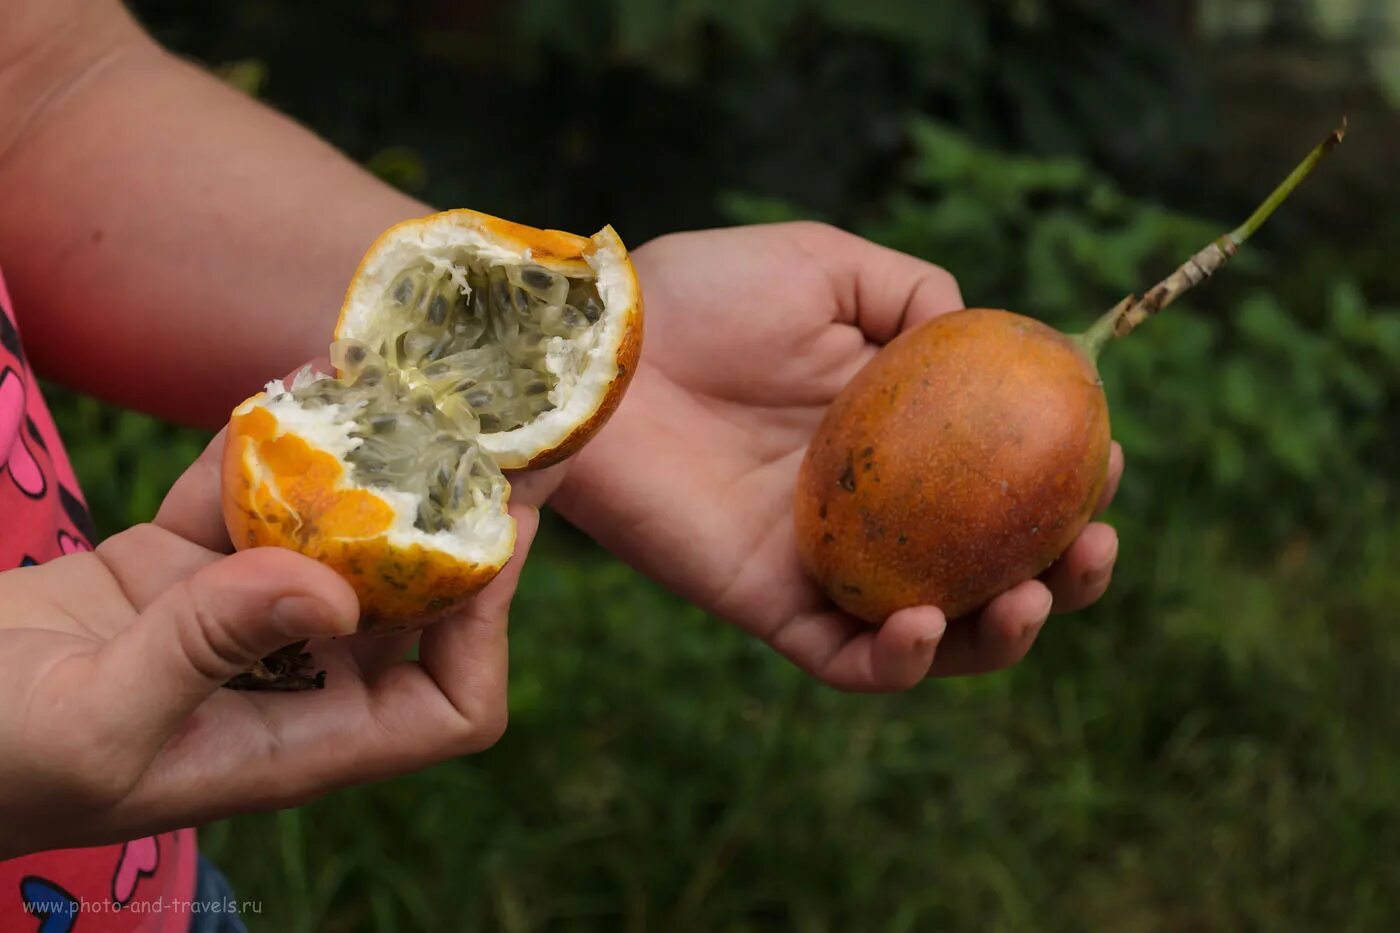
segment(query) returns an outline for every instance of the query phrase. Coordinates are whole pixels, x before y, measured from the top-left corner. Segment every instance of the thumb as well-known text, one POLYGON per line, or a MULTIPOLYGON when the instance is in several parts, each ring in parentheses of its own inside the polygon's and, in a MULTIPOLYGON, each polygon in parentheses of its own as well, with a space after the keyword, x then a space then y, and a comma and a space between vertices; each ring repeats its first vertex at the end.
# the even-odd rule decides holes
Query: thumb
POLYGON ((132 707, 124 721, 169 735, 210 695, 230 678, 251 668, 260 658, 299 640, 350 634, 355 631, 359 613, 358 601, 350 585, 333 571, 314 560, 285 549, 267 547, 247 550, 211 563, 159 595, 136 620, 103 648, 98 660, 104 682, 124 686, 111 694, 132 707))

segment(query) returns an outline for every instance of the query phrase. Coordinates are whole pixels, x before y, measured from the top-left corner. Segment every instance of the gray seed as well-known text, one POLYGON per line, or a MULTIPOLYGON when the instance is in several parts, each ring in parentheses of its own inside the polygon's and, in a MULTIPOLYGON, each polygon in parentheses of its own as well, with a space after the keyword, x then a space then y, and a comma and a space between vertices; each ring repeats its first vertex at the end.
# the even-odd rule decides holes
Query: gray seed
MULTIPOLYGON (((482 407, 490 403, 492 396, 489 391, 484 389, 469 393, 466 397, 466 402, 471 406, 475 408, 482 407)), ((483 420, 487 416, 482 416, 483 420)))
POLYGON ((549 288, 554 283, 554 277, 549 271, 537 266, 531 266, 523 269, 520 274, 522 282, 531 288, 542 290, 549 288))
POLYGON ((447 300, 441 295, 437 295, 432 300, 429 307, 428 318, 431 323, 437 326, 441 326, 446 321, 447 305, 447 300))
POLYGON ((480 416, 481 427, 483 432, 489 432, 498 430, 500 423, 499 419, 490 413, 485 413, 480 416))
POLYGON ((581 311, 590 324, 598 321, 602 313, 602 307, 599 301, 591 297, 587 297, 582 304, 581 311))
POLYGON ((407 303, 413 294, 414 288, 414 284, 410 278, 405 277, 394 287, 392 294, 393 300, 402 305, 407 303))
POLYGON ((393 430, 397 423, 397 417, 394 413, 373 414, 369 419, 369 425, 372 431, 377 434, 387 433, 393 430))

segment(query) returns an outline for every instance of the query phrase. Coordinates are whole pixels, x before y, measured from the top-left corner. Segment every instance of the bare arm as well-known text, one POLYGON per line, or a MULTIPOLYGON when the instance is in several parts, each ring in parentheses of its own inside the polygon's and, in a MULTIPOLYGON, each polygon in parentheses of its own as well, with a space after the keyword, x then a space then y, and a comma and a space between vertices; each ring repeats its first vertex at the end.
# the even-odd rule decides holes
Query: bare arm
POLYGON ((40 373, 81 390, 172 419, 211 427, 222 422, 232 406, 267 380, 324 351, 346 285, 363 250, 387 225, 430 209, 378 181, 301 126, 171 55, 152 42, 115 0, 0 0, 0 161, 0 265, 14 296, 28 351, 40 373))

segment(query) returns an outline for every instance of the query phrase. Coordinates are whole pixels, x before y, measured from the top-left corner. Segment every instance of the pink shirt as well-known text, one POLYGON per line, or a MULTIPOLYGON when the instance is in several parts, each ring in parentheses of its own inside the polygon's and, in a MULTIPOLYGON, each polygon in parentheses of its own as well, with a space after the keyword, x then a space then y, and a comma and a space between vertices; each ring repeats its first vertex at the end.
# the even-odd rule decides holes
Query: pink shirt
MULTIPOLYGON (((115 845, 47 852, 0 862, 0 931, 53 933, 109 931, 163 933, 188 930, 197 864, 195 832, 187 829, 115 845)), ((20 343, 19 331, 4 281, 0 275, 0 572, 91 549, 95 534, 77 482, 20 343)))

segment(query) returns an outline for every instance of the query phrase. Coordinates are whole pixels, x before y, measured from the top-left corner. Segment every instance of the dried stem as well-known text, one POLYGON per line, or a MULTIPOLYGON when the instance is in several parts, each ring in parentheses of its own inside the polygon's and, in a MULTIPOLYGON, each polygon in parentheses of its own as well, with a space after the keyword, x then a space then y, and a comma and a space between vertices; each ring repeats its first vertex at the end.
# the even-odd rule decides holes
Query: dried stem
POLYGON ((1347 123, 1344 117, 1340 126, 1326 137, 1274 190, 1243 224, 1199 251, 1140 298, 1130 294, 1078 338, 1093 358, 1111 340, 1125 336, 1144 321, 1173 302, 1183 293, 1204 281, 1224 266, 1312 171, 1320 160, 1344 138, 1347 123))

